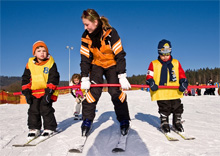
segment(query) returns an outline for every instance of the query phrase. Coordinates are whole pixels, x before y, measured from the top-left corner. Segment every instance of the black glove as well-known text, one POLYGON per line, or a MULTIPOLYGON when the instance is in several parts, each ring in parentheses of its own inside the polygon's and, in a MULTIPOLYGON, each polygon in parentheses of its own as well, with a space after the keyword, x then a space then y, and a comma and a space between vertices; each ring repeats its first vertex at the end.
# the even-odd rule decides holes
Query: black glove
POLYGON ((49 104, 51 101, 51 96, 52 96, 54 92, 55 91, 49 88, 46 88, 45 91, 45 93, 43 97, 42 98, 42 103, 45 104, 49 104))
POLYGON ((32 90, 30 89, 24 89, 26 90, 22 90, 22 94, 25 96, 26 100, 26 101, 28 104, 32 104, 33 102, 32 90))
POLYGON ((183 92, 187 89, 188 85, 188 80, 184 78, 183 78, 179 80, 179 85, 180 83, 179 90, 179 91, 183 92))
POLYGON ((147 85, 149 85, 151 90, 154 91, 158 90, 158 85, 156 85, 154 80, 151 78, 152 79, 148 79, 146 82, 147 85))

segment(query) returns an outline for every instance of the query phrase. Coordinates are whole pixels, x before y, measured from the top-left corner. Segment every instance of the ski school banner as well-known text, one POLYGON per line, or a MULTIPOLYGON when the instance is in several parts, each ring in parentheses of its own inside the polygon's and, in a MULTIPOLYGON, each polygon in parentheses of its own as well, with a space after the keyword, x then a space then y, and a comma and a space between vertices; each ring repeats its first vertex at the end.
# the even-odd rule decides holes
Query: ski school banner
MULTIPOLYGON (((91 87, 121 87, 121 85, 119 84, 91 84, 90 88, 91 87)), ((200 88, 200 89, 205 88, 217 88, 217 86, 216 85, 210 86, 205 85, 203 86, 188 86, 188 89, 192 89, 193 87, 193 89, 200 88)), ((76 85, 72 86, 69 86, 57 87, 57 90, 59 90, 72 89, 70 88, 75 89, 80 88, 80 85, 76 85)), ((134 88, 150 88, 149 85, 141 85, 131 84, 131 87, 134 88)), ((169 89, 176 89, 180 87, 178 86, 158 86, 158 88, 169 89)), ((15 93, 12 94, 14 95, 20 95, 23 93, 19 92, 15 92, 15 93)), ((31 92, 36 92, 43 91, 45 90, 43 89, 39 90, 34 90, 31 92)))

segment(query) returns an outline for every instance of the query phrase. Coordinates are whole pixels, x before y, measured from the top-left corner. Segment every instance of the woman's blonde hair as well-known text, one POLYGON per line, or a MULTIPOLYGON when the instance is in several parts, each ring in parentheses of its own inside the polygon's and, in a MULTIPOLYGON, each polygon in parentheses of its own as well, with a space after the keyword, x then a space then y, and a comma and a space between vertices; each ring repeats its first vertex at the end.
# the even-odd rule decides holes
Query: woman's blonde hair
POLYGON ((81 18, 83 18, 87 19, 92 22, 95 22, 93 21, 98 20, 99 25, 101 22, 102 24, 102 28, 106 30, 109 28, 111 28, 111 24, 110 26, 108 19, 106 17, 102 16, 100 17, 98 13, 93 9, 86 9, 88 10, 84 10, 82 15, 81 18))

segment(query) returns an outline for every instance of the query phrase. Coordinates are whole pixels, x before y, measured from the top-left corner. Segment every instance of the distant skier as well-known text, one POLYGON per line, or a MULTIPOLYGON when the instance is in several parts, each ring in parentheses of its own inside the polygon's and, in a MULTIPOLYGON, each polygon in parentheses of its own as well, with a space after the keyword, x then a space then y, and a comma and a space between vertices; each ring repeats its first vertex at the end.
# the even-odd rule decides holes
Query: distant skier
POLYGON ((193 87, 191 90, 192 96, 195 96, 195 89, 193 87))
MULTIPOLYGON (((207 89, 206 92, 207 90, 207 95, 215 95, 215 88, 207 88, 207 89)), ((212 79, 211 77, 207 83, 207 86, 213 86, 214 84, 212 80, 212 79)))
MULTIPOLYGON (((83 122, 81 127, 82 129, 82 135, 87 135, 91 127, 95 114, 96 105, 101 95, 102 91, 102 87, 96 87, 90 88, 91 81, 92 83, 103 84, 103 74, 106 78, 108 84, 116 84, 120 82, 122 89, 128 89, 131 87, 126 77, 126 63, 125 56, 126 54, 122 46, 121 40, 116 30, 109 25, 108 19, 104 17, 100 17, 96 11, 92 9, 88 9, 83 11, 81 18, 84 25, 85 30, 82 36, 81 41, 81 47, 80 51, 81 55, 81 74, 82 78, 81 89, 89 89, 85 99, 82 103, 82 108, 83 122)), ((119 89, 119 87, 109 87, 108 91, 111 96, 117 118, 120 123, 121 131, 123 135, 127 134, 129 127, 129 122, 130 120, 128 107, 127 102, 126 94, 119 89)))
POLYGON ((41 116, 43 119, 43 124, 44 130, 41 135, 46 137, 52 135, 56 131, 57 123, 54 114, 55 111, 51 104, 56 101, 58 94, 58 90, 56 90, 57 86, 59 83, 59 79, 60 77, 57 68, 56 64, 54 61, 53 57, 49 54, 48 49, 46 45, 43 41, 38 41, 33 44, 33 53, 34 57, 30 58, 27 64, 24 72, 22 76, 22 93, 26 98, 27 103, 29 104, 28 115, 28 126, 29 130, 28 137, 28 141, 40 135, 40 131, 42 126, 41 116), (31 91, 42 89, 44 91, 34 92, 31 91))
POLYGON ((179 99, 183 97, 183 92, 187 89, 188 85, 188 82, 186 78, 185 73, 181 66, 181 65, 178 60, 174 59, 171 55, 172 50, 170 41, 164 39, 159 42, 158 47, 158 52, 159 54, 158 59, 151 62, 148 69, 146 78, 146 82, 150 87, 151 98, 153 102, 154 101, 157 100, 157 103, 159 107, 159 111, 161 123, 161 127, 162 131, 166 133, 170 132, 169 120, 169 116, 172 112, 173 114, 173 128, 180 132, 184 131, 181 121, 181 117, 183 112, 183 104, 181 104, 181 100, 179 99), (158 89, 159 84, 161 86, 179 86, 179 89, 158 89))
MULTIPOLYGON (((81 113, 81 108, 82 102, 85 98, 85 91, 83 88, 82 90, 79 88, 77 88, 73 89, 75 88, 71 89, 71 93, 75 99, 76 100, 76 104, 74 114, 74 120, 76 120, 80 119, 79 117, 80 111, 81 113)), ((80 85, 81 79, 81 78, 80 74, 73 74, 70 82, 69 86, 80 85)))
MULTIPOLYGON (((197 95, 200 96, 201 96, 201 90, 202 89, 198 88, 196 90, 197 95)), ((196 82, 196 86, 200 86, 199 82, 196 82)))

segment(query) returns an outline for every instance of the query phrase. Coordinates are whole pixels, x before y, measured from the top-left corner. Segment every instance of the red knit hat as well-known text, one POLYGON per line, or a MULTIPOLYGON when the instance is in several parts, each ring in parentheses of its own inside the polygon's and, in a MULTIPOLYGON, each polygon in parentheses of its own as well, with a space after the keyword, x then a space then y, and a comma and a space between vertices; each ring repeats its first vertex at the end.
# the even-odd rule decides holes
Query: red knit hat
POLYGON ((49 55, 48 49, 45 43, 44 42, 39 40, 40 41, 36 41, 33 45, 33 56, 35 53, 35 51, 37 47, 41 47, 41 46, 45 48, 48 56, 48 53, 49 55))

